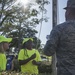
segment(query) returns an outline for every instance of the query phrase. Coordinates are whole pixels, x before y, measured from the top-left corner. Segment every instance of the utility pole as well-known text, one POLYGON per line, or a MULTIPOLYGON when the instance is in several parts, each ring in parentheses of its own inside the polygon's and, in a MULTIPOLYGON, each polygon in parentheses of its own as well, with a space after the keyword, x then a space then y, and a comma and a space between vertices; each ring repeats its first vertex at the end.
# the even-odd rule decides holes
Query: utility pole
MULTIPOLYGON (((53 24, 52 28, 53 27, 57 25, 57 0, 52 0, 52 14, 53 12, 52 17, 52 26, 53 24)), ((56 64, 56 52, 52 57, 52 75, 57 75, 56 64)))
POLYGON ((53 23, 52 21, 53 27, 57 25, 57 0, 52 0, 52 11, 53 15, 52 13, 53 21, 52 19, 53 23))

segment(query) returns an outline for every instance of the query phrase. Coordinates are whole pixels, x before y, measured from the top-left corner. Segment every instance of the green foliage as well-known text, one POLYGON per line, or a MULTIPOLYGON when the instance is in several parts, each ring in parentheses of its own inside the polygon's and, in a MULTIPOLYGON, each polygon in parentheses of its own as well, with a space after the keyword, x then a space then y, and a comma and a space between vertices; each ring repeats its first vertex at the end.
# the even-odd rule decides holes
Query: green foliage
MULTIPOLYGON (((24 73, 12 71, 11 73, 11 71, 9 72, 5 71, 7 72, 0 72, 0 75, 36 75, 36 74, 24 73)), ((49 73, 40 73, 37 75, 52 75, 49 73)))
MULTIPOLYGON (((44 9, 44 5, 48 4, 49 2, 46 0, 42 1, 44 0, 36 0, 36 2, 39 6, 39 8, 37 9, 33 9, 35 8, 31 9, 32 5, 30 5, 30 7, 28 9, 24 10, 22 6, 23 5, 17 4, 19 5, 13 5, 15 2, 15 0, 1 0, 0 3, 0 31, 1 33, 0 34, 3 35, 8 36, 13 38, 18 37, 19 40, 21 40, 21 37, 23 39, 25 37, 31 37, 35 38, 36 37, 35 34, 38 33, 35 29, 36 26, 42 21, 46 19, 47 22, 47 18, 46 17, 41 19, 42 18, 38 18, 38 17, 42 11, 43 11, 47 12, 45 8, 44 9)), ((39 41, 38 48, 40 45, 41 41, 39 41)), ((20 41, 18 42, 20 43, 20 41)), ((36 40, 37 42, 37 39, 36 40)))

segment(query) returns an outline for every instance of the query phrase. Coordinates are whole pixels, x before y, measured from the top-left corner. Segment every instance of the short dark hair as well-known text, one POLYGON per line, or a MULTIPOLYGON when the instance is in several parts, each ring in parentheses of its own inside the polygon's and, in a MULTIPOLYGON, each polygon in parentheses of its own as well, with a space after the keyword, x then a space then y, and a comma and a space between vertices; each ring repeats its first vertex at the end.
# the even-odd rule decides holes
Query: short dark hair
POLYGON ((71 8, 70 10, 73 15, 75 15, 75 8, 71 8))

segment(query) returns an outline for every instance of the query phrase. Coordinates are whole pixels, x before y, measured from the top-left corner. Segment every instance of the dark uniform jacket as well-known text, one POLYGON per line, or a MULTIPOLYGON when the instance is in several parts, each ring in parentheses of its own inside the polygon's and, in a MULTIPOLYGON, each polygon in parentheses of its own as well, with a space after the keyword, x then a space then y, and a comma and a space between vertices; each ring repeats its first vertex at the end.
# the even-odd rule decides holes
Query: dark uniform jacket
POLYGON ((54 27, 52 31, 51 32, 50 37, 49 35, 49 40, 47 41, 45 46, 44 49, 44 54, 48 56, 50 56, 54 54, 56 51, 57 63, 57 75, 75 75, 75 21, 71 20, 72 21, 68 21, 54 27))

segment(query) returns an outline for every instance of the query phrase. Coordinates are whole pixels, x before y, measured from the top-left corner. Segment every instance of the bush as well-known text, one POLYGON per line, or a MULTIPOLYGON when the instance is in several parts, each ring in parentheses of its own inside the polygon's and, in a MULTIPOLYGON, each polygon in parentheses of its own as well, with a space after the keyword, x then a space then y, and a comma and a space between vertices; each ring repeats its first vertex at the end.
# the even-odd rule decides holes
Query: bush
POLYGON ((39 71, 39 73, 51 73, 52 71, 52 66, 50 65, 42 65, 38 67, 39 71))

